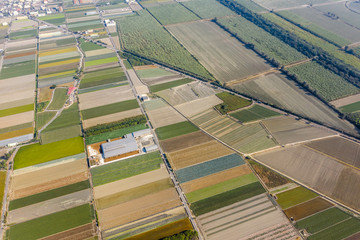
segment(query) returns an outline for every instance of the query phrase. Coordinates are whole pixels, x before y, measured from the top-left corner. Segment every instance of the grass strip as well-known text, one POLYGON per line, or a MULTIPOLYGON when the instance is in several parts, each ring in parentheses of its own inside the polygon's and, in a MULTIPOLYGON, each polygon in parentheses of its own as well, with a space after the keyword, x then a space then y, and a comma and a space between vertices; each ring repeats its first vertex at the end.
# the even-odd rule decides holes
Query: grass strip
POLYGON ((186 84, 192 82, 192 80, 187 78, 183 79, 182 79, 174 81, 161 84, 157 84, 157 85, 150 86, 150 91, 152 92, 156 92, 171 88, 186 84))
POLYGON ((29 105, 25 105, 11 108, 2 110, 0 110, 0 117, 3 117, 17 114, 34 110, 34 104, 27 104, 29 105))

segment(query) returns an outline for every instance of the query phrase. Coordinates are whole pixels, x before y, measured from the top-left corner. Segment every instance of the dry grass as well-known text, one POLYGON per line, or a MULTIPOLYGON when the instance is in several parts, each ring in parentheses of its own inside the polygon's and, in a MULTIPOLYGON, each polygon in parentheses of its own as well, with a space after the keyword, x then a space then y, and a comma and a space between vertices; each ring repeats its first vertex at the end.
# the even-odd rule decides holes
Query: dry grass
POLYGON ((360 101, 360 94, 357 94, 343 98, 330 102, 330 104, 331 104, 338 108, 343 106, 347 105, 360 101))
POLYGON ((201 131, 197 131, 195 132, 184 135, 168 139, 160 142, 160 144, 164 152, 171 152, 180 150, 186 148, 205 143, 210 141, 214 139, 201 131))
POLYGON ((210 175, 181 184, 182 190, 186 193, 192 192, 206 187, 214 185, 221 182, 235 178, 242 175, 252 173, 251 169, 246 165, 241 165, 243 166, 236 167, 210 175))
POLYGON ((39 65, 39 69, 42 69, 52 67, 63 65, 65 65, 73 63, 78 63, 79 61, 79 59, 68 59, 70 60, 65 60, 51 63, 41 64, 39 65))
POLYGON ((153 65, 146 65, 142 66, 136 66, 132 68, 136 71, 139 70, 154 69, 159 68, 157 66, 153 65))
POLYGON ((34 111, 30 111, 26 112, 13 115, 7 116, 0 118, 0 125, 2 128, 6 128, 9 127, 26 123, 34 121, 34 111))
POLYGON ((151 122, 152 126, 155 128, 157 128, 181 122, 186 121, 186 119, 174 109, 170 106, 165 106, 167 107, 164 107, 149 111, 147 113, 151 122))
POLYGON ((68 48, 53 50, 42 51, 39 53, 39 57, 42 57, 51 55, 55 55, 57 54, 70 52, 77 51, 77 48, 75 47, 71 47, 69 48, 68 48))
POLYGON ((7 55, 3 58, 5 59, 9 59, 21 57, 32 55, 36 54, 36 50, 31 50, 29 51, 28 51, 20 53, 10 54, 12 55, 7 55))
POLYGON ((216 141, 211 141, 206 143, 184 149, 174 152, 168 154, 169 161, 174 169, 180 169, 185 167, 203 162, 224 156, 233 153, 233 151, 216 141))
POLYGON ((39 88, 38 91, 39 91, 38 102, 41 102, 50 101, 54 90, 49 87, 45 87, 43 88, 39 88))
POLYGON ((206 97, 195 100, 178 105, 175 108, 187 117, 192 117, 195 115, 214 107, 215 106, 222 103, 222 99, 221 101, 216 95, 213 95, 206 97))
POLYGON ((34 130, 33 127, 29 127, 31 128, 26 128, 22 129, 9 132, 1 134, 0 135, 0 140, 2 140, 12 138, 19 136, 20 136, 33 133, 34 130))

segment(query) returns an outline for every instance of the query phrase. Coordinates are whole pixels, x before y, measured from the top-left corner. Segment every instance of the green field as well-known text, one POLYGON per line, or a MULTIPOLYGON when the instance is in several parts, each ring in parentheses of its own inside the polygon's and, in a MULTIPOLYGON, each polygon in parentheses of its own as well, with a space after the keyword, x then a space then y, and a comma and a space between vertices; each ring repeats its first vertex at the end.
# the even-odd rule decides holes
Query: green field
POLYGON ((151 68, 153 69, 148 69, 136 70, 137 75, 141 78, 152 78, 157 77, 168 76, 175 75, 175 74, 169 71, 167 71, 161 68, 151 68))
POLYGON ((62 108, 68 98, 67 91, 68 93, 68 89, 66 88, 56 88, 54 94, 53 99, 49 106, 48 105, 48 110, 58 110, 62 108))
POLYGON ((11 40, 22 39, 27 38, 36 37, 37 33, 37 29, 29 29, 31 30, 17 31, 11 31, 9 37, 11 40))
POLYGON ((138 108, 139 106, 136 99, 131 99, 133 100, 128 100, 116 103, 110 104, 103 106, 93 108, 84 110, 80 112, 82 115, 84 120, 93 118, 101 116, 110 114, 129 110, 138 108))
POLYGON ((25 105, 17 107, 10 108, 2 110, 0 110, 0 117, 2 117, 17 114, 34 110, 34 104, 27 104, 29 105, 25 105))
POLYGON ((94 211, 92 205, 86 204, 76 207, 52 214, 34 219, 26 222, 20 223, 10 227, 10 228, 6 233, 6 239, 22 239, 33 240, 48 236, 57 233, 79 226, 89 223, 93 220, 94 216, 94 211))
POLYGON ((10 201, 9 207, 9 211, 19 208, 31 205, 37 203, 45 201, 51 199, 69 194, 86 189, 90 188, 90 184, 88 180, 76 183, 62 187, 51 190, 26 197, 10 201))
POLYGON ((40 112, 42 113, 37 113, 36 118, 36 126, 39 130, 40 129, 56 115, 56 112, 40 112))
POLYGON ((14 159, 14 169, 18 169, 58 159, 77 154, 84 152, 84 146, 83 141, 81 137, 73 138, 52 143, 48 144, 42 145, 38 143, 25 146, 21 147, 17 153, 14 159))
POLYGON ((301 187, 299 187, 280 193, 276 195, 278 204, 283 208, 281 209, 286 209, 293 206, 311 199, 316 197, 319 196, 315 193, 305 188, 301 187))
POLYGON ((105 48, 101 46, 91 42, 87 42, 81 38, 80 41, 81 45, 80 46, 82 50, 86 52, 87 51, 95 50, 99 49, 103 49, 105 48))
POLYGON ((360 219, 351 218, 350 219, 335 225, 328 229, 317 233, 313 235, 308 238, 310 240, 320 240, 324 239, 341 240, 347 237, 359 232, 360 230, 360 219))
POLYGON ((116 162, 98 167, 92 168, 91 171, 94 186, 97 186, 126 178, 154 170, 159 168, 162 161, 161 157, 159 152, 154 152, 145 154, 116 162))
POLYGON ((358 93, 359 93, 359 89, 339 76, 323 67, 315 62, 309 62, 289 68, 288 67, 288 71, 293 74, 296 74, 300 82, 305 82, 310 88, 327 101, 330 101, 344 97, 358 93))
POLYGON ((40 20, 56 25, 60 25, 65 23, 65 15, 62 13, 58 13, 60 14, 53 14, 41 17, 39 17, 40 20))
POLYGON ((77 125, 73 125, 56 129, 52 130, 48 131, 50 130, 45 129, 45 131, 42 131, 40 135, 41 143, 42 144, 46 144, 71 138, 78 137, 76 136, 81 136, 81 128, 80 124, 75 124, 77 125))
POLYGON ((350 215, 349 215, 342 211, 337 208, 334 207, 329 209, 301 220, 296 223, 296 227, 299 229, 305 229, 310 233, 314 233, 322 230, 337 223, 346 219, 350 218, 350 215))
POLYGON ((158 128, 155 130, 159 140, 163 140, 174 137, 190 133, 199 130, 198 128, 189 122, 187 121, 183 122, 182 122, 166 126, 158 128))
POLYGON ((345 113, 351 113, 360 111, 360 101, 358 102, 357 102, 347 105, 340 107, 340 110, 345 113))
POLYGON ((190 206, 196 216, 198 216, 215 210, 232 204, 252 197, 260 194, 266 192, 262 186, 259 182, 255 182, 229 191, 207 198, 193 203, 190 206))
POLYGON ((207 198, 211 197, 224 192, 232 190, 236 188, 244 186, 254 182, 258 181, 255 175, 251 173, 249 174, 243 175, 223 182, 204 188, 198 190, 190 193, 186 194, 187 200, 191 203, 207 198))
POLYGON ((0 208, 2 208, 2 205, 3 201, 2 201, 4 197, 4 193, 5 187, 6 177, 7 171, 0 171, 0 198, 1 200, 0 204, 0 208))
POLYGON ((120 68, 111 68, 109 69, 102 70, 86 73, 82 79, 81 78, 80 89, 82 89, 97 86, 110 83, 118 82, 126 80, 125 74, 122 72, 120 68))
POLYGON ((277 112, 271 110, 267 108, 263 107, 259 105, 254 105, 250 107, 250 108, 238 111, 230 114, 231 116, 244 123, 258 120, 275 116, 280 116, 281 114, 277 112))
POLYGON ((278 25, 284 29, 294 34, 301 39, 302 39, 315 46, 320 48, 328 53, 334 57, 340 59, 345 63, 350 65, 360 70, 360 59, 339 49, 339 48, 332 44, 331 44, 324 40, 319 38, 312 34, 308 32, 303 30, 287 21, 279 17, 272 13, 267 13, 262 15, 272 22, 278 25))
POLYGON ((194 73, 207 79, 212 79, 212 77, 204 67, 197 62, 193 56, 172 37, 149 13, 144 10, 140 10, 136 16, 128 16, 117 20, 118 28, 120 31, 119 35, 120 35, 124 44, 124 48, 144 56, 179 68, 189 72, 194 73))
POLYGON ((184 7, 178 3, 175 2, 171 3, 169 2, 168 4, 164 4, 158 5, 157 6, 147 7, 147 8, 151 13, 162 25, 166 25, 185 22, 194 21, 199 19, 196 15, 189 11, 184 7))
POLYGON ((28 61, 26 62, 17 63, 13 64, 9 64, 2 67, 0 74, 0 79, 3 79, 15 77, 32 74, 36 73, 35 72, 35 61, 28 61))
POLYGON ((252 44, 254 49, 266 55, 269 59, 273 59, 282 65, 286 65, 295 62, 299 61, 307 57, 296 50, 264 30, 253 23, 240 16, 235 17, 218 19, 218 22, 222 25, 228 28, 230 32, 234 34, 244 42, 247 44, 252 44))
POLYGON ((223 101, 223 103, 216 106, 216 109, 223 114, 225 114, 229 112, 234 111, 241 108, 251 105, 252 101, 251 100, 247 100, 235 95, 231 94, 227 92, 222 92, 215 95, 223 101))
POLYGON ((86 61, 85 63, 85 67, 89 67, 92 66, 105 64, 110 63, 117 62, 118 60, 118 58, 116 57, 109 57, 111 58, 97 59, 99 60, 86 61))
POLYGON ((182 79, 169 82, 155 85, 149 87, 150 91, 153 92, 158 92, 167 89, 175 87, 192 82, 192 80, 187 78, 183 79, 182 79))
POLYGON ((61 115, 56 118, 51 124, 47 126, 45 130, 46 132, 49 131, 66 127, 80 124, 80 118, 79 114, 78 105, 77 103, 73 103, 69 108, 62 111, 61 115))
POLYGON ((222 17, 236 14, 233 12, 228 8, 222 5, 215 0, 192 0, 190 1, 185 1, 181 3, 194 12, 202 18, 206 19, 211 18, 218 17, 222 17))
POLYGON ((1 128, 0 130, 0 134, 6 133, 14 131, 23 129, 32 127, 33 125, 32 121, 27 123, 21 124, 5 128, 1 128))

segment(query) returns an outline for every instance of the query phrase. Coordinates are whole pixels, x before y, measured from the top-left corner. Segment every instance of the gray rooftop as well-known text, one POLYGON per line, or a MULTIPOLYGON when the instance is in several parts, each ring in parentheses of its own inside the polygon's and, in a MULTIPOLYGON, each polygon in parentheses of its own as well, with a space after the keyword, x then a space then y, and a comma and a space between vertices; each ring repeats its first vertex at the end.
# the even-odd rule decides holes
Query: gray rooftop
POLYGON ((102 153, 103 151, 104 158, 108 158, 116 156, 130 152, 138 150, 138 146, 134 137, 129 137, 118 140, 112 142, 108 142, 101 145, 102 153))

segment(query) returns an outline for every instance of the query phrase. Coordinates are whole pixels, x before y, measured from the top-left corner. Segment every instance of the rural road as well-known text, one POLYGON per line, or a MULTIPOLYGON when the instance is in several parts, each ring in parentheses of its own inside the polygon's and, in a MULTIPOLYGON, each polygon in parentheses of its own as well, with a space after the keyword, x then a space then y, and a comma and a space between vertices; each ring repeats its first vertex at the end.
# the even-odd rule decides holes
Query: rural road
POLYGON ((4 230, 5 214, 7 211, 7 199, 8 191, 10 183, 10 179, 11 173, 13 167, 13 163, 14 157, 16 154, 19 148, 20 147, 16 147, 15 150, 8 161, 6 178, 5 185, 4 194, 2 203, 1 216, 1 220, 0 225, 1 223, 0 230, 0 239, 5 239, 3 238, 4 230))

